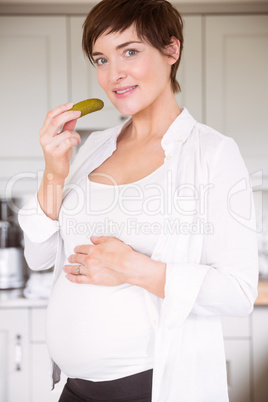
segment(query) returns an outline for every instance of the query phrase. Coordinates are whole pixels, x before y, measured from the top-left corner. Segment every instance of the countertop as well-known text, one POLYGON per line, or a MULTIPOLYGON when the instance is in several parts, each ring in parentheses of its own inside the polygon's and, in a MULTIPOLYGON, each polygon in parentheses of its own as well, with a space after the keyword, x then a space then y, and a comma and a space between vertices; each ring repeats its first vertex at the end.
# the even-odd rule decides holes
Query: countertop
POLYGON ((22 297, 20 298, 8 299, 4 300, 0 300, 0 308, 32 308, 41 307, 45 308, 48 304, 48 300, 46 299, 29 299, 22 297))
MULTIPOLYGON (((37 299, 25 298, 21 289, 16 290, 4 291, 2 289, 0 292, 0 308, 32 308, 41 307, 45 308, 48 303, 48 299, 37 299)), ((254 306, 268 306, 268 279, 266 280, 260 280, 258 288, 258 296, 254 306)))
POLYGON ((16 289, 12 290, 0 290, 0 308, 25 308, 46 307, 48 303, 48 299, 26 298, 23 294, 23 289, 16 289))

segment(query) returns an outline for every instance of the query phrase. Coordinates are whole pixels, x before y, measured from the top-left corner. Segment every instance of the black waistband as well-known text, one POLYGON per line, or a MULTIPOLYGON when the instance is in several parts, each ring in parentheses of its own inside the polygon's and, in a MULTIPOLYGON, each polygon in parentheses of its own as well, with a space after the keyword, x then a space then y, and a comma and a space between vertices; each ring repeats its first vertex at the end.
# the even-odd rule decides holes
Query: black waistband
POLYGON ((87 398, 95 398, 101 400, 113 399, 134 398, 151 395, 152 383, 152 379, 153 369, 146 371, 129 376, 114 380, 108 381, 99 382, 95 382, 87 380, 77 379, 72 379, 68 378, 67 383, 68 388, 75 394, 82 397, 87 398))

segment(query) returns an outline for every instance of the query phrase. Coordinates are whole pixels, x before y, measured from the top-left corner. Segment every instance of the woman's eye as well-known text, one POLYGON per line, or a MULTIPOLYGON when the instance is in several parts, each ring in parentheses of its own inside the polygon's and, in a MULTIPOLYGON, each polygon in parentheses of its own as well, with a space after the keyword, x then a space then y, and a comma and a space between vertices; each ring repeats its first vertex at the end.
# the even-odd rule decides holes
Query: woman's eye
POLYGON ((133 49, 128 50, 126 52, 126 56, 129 56, 127 57, 132 56, 133 56, 137 54, 137 51, 133 49))
POLYGON ((100 58, 94 61, 94 63, 98 65, 102 65, 106 63, 108 61, 104 58, 100 58))

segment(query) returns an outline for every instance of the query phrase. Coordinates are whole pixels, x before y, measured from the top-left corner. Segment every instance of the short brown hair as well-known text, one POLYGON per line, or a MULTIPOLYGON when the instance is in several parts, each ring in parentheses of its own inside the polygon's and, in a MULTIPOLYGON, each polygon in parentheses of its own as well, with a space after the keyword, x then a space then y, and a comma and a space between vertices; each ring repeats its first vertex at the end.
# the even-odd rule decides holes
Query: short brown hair
POLYGON ((176 78, 176 74, 180 63, 183 47, 183 21, 179 12, 166 0, 102 0, 90 11, 83 25, 83 29, 82 48, 93 65, 92 49, 95 42, 104 32, 111 33, 118 32, 122 32, 134 24, 140 39, 144 39, 161 52, 164 53, 165 48, 170 44, 172 37, 176 37, 180 42, 180 54, 178 60, 171 67, 171 86, 174 93, 180 92, 181 88, 176 78))

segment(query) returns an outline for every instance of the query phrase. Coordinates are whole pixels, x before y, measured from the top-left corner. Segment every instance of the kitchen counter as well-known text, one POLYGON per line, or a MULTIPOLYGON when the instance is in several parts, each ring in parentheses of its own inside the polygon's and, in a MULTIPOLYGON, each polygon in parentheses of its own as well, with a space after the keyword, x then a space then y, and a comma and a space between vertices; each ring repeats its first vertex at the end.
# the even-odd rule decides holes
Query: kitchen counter
POLYGON ((15 289, 13 290, 0 290, 0 308, 21 308, 42 307, 46 307, 48 303, 48 299, 42 299, 28 298, 24 297, 23 293, 23 289, 15 289))
POLYGON ((0 290, 0 308, 17 308, 46 307, 48 303, 49 296, 52 285, 52 279, 53 275, 51 270, 40 272, 32 272, 26 283, 25 288, 14 289, 4 290, 0 290))
POLYGON ((8 299, 4 300, 0 300, 0 308, 25 308, 42 307, 46 307, 48 303, 48 299, 29 299, 22 297, 20 298, 8 299))
MULTIPOLYGON (((0 290, 0 308, 17 308, 40 307, 46 307, 48 303, 48 299, 42 298, 44 299, 38 299, 24 298, 22 290, 10 290, 6 291, 0 290)), ((268 280, 260 280, 258 287, 258 296, 254 306, 268 306, 268 280)))

